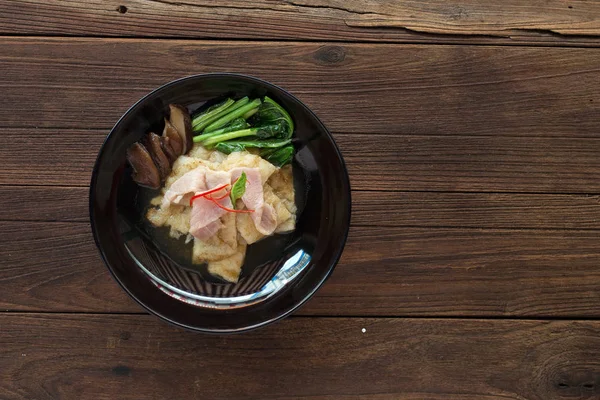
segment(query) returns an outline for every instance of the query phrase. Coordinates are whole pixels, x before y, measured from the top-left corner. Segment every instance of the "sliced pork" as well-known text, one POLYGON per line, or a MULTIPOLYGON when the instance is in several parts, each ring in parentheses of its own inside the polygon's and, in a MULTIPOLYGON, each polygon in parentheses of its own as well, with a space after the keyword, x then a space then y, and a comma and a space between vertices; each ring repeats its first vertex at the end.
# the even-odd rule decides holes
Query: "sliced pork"
POLYGON ((220 220, 221 216, 227 211, 221 209, 209 200, 201 198, 194 201, 190 222, 190 234, 200 240, 207 240, 216 234, 223 226, 220 220))
POLYGON ((275 209, 270 205, 264 202, 264 198, 263 187, 259 168, 250 168, 242 167, 240 168, 235 168, 230 171, 231 175, 232 183, 241 176, 242 173, 245 172, 247 181, 245 193, 242 197, 242 201, 249 210, 255 210, 250 215, 258 231, 264 235, 271 235, 275 230, 277 226, 277 215, 275 209))
MULTIPOLYGON (((219 207, 214 201, 204 197, 199 197, 193 201, 190 223, 190 233, 195 237, 201 240, 206 240, 215 234, 222 226, 220 219, 227 211, 219 207)), ((229 172, 219 171, 205 170, 206 191, 229 184, 231 180, 229 172)), ((232 206, 229 196, 225 197, 216 201, 224 207, 231 208, 232 206)), ((226 188, 213 194, 214 198, 220 197, 226 193, 226 188)), ((201 192, 195 194, 203 194, 201 192)))
POLYGON ((173 183, 165 193, 162 203, 162 207, 167 207, 170 203, 183 205, 188 204, 190 199, 193 194, 202 192, 207 190, 206 179, 206 175, 207 169, 203 167, 198 167, 183 175, 173 183))

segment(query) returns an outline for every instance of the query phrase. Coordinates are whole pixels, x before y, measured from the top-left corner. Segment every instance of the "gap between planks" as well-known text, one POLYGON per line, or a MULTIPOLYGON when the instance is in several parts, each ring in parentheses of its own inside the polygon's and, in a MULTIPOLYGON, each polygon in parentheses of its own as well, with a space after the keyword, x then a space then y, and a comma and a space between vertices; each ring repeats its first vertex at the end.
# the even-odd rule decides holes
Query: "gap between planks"
MULTIPOLYGON (((440 316, 402 315, 348 315, 308 314, 292 314, 284 318, 287 319, 379 319, 433 320, 466 320, 475 321, 479 320, 530 321, 534 322, 555 321, 565 321, 569 322, 586 321, 600 321, 600 317, 570 316, 550 316, 542 318, 538 317, 520 316, 474 315, 457 316, 459 315, 440 316)), ((146 316, 154 318, 160 318, 151 313, 142 311, 138 312, 90 312, 68 311, 38 311, 16 310, 0 310, 0 315, 23 316, 39 315, 42 316, 104 316, 110 315, 121 316, 146 316)))
POLYGON ((69 35, 53 34, 29 34, 25 35, 19 34, 1 33, 0 38, 35 39, 87 39, 133 41, 161 41, 170 42, 174 41, 185 42, 213 42, 221 44, 237 44, 241 43, 256 44, 272 43, 299 44, 364 44, 372 46, 385 45, 403 45, 453 46, 504 47, 529 47, 548 48, 593 49, 600 48, 600 36, 588 35, 568 35, 564 37, 576 40, 591 40, 596 42, 577 43, 573 42, 512 42, 502 41, 503 37, 488 37, 483 35, 421 34, 425 35, 441 36, 451 39, 444 41, 436 42, 428 40, 389 40, 383 39, 371 40, 363 39, 345 40, 332 38, 324 40, 319 39, 251 38, 232 38, 206 37, 190 38, 175 36, 111 36, 88 34, 69 35), (498 41, 488 40, 497 39, 498 41))
MULTIPOLYGON (((393 224, 384 226, 391 228, 422 229, 426 228, 433 230, 453 230, 458 229, 466 231, 485 231, 508 232, 524 232, 528 231, 551 232, 599 232, 600 228, 551 228, 529 227, 501 228, 496 227, 478 226, 446 225, 393 224)), ((81 224, 89 224, 89 220, 67 220, 69 221, 54 219, 18 219, 0 218, 0 222, 52 223, 81 224)), ((368 224, 352 223, 352 227, 359 228, 381 228, 381 225, 373 224, 368 224)))
MULTIPOLYGON (((408 132, 400 134, 393 134, 377 132, 361 133, 363 132, 338 132, 329 130, 329 133, 333 136, 335 141, 335 136, 362 136, 366 135, 373 136, 405 137, 422 138, 447 138, 450 136, 454 138, 522 138, 551 139, 561 138, 562 136, 537 134, 534 136, 519 134, 512 135, 503 133, 502 135, 479 133, 475 134, 463 135, 421 134, 412 134, 408 132)), ((58 130, 65 131, 84 131, 92 133, 97 132, 102 132, 107 138, 114 126, 100 127, 75 127, 69 126, 65 127, 57 126, 44 126, 42 127, 34 125, 2 125, 2 121, 0 121, 0 129, 23 130, 34 130, 38 131, 45 130, 54 131, 58 130)), ((581 139, 600 140, 600 136, 596 135, 570 135, 564 137, 571 139, 581 139)), ((4 86, 0 82, 0 87, 4 86)))

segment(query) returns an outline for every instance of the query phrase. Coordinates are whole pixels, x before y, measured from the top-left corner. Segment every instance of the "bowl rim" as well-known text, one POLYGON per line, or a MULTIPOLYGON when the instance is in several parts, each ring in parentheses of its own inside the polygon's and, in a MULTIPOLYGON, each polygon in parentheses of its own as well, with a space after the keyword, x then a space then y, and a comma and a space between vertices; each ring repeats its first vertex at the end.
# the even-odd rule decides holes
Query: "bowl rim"
POLYGON ((154 89, 142 97, 128 108, 116 122, 102 143, 97 155, 91 175, 88 197, 88 206, 90 225, 95 243, 101 257, 111 276, 128 295, 132 299, 147 311, 170 324, 190 331, 214 334, 240 333, 257 329, 283 319, 296 311, 313 297, 316 292, 332 274, 340 259, 346 244, 351 224, 351 211, 352 207, 351 194, 351 185, 345 161, 338 146, 329 130, 313 111, 294 95, 279 86, 257 77, 240 73, 224 72, 207 73, 188 75, 168 82, 154 89), (344 196, 348 199, 346 213, 342 216, 345 223, 338 247, 334 253, 325 273, 303 297, 287 310, 278 314, 272 318, 263 320, 254 324, 238 328, 208 328, 189 325, 175 320, 155 310, 138 298, 119 278, 111 265, 98 237, 98 229, 95 222, 94 201, 96 194, 96 184, 99 172, 100 162, 106 148, 106 144, 122 121, 139 105, 156 93, 169 87, 174 86, 188 80, 210 78, 239 78, 252 81, 258 84, 278 90, 282 92, 300 105, 307 113, 311 115, 330 141, 337 157, 341 163, 343 174, 343 183, 347 190, 344 196))

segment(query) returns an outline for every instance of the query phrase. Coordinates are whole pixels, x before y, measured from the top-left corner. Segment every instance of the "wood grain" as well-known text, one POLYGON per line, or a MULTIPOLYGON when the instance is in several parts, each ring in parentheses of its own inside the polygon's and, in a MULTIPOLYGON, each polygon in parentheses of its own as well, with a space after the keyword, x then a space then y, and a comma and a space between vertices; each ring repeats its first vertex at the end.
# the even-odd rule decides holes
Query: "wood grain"
POLYGON ((336 133, 378 133, 412 135, 599 137, 596 116, 600 113, 600 50, 590 49, 474 46, 427 46, 419 45, 239 42, 119 39, 5 38, 0 44, 1 76, 0 123, 2 127, 48 127, 108 130, 131 105, 154 88, 174 79, 192 74, 224 71, 245 73, 263 78, 281 86, 300 98, 336 133))
MULTIPOLYGON (((600 194, 600 138, 524 138, 502 137, 372 135, 350 135, 336 134, 335 138, 343 153, 354 190, 405 191, 432 191, 554 193, 579 193, 600 194)), ((3 166, 0 170, 0 185, 42 185, 81 186, 88 185, 97 153, 105 137, 106 131, 44 129, 5 129, 0 139, 0 160, 3 166)))
POLYGON ((523 399, 531 400, 594 399, 600 396, 600 321, 553 321, 399 319, 291 318, 265 329, 242 335, 222 336, 201 335, 172 328, 150 316, 121 316, 17 314, 0 316, 0 364, 0 390, 5 400, 54 399, 184 399, 188 398, 233 399, 299 399, 490 400, 523 399))
POLYGON ((242 0, 219 2, 207 0, 185 1, 128 0, 120 2, 61 0, 5 0, 0 3, 0 33, 31 35, 77 35, 212 38, 358 41, 356 40, 441 43, 473 43, 591 45, 599 45, 600 23, 596 17, 600 12, 598 2, 578 0, 566 2, 558 0, 521 2, 514 0, 492 3, 481 0, 455 1, 431 0, 425 1, 293 0, 278 1, 258 0, 250 3, 242 0))
POLYGON ((41 307, 46 311, 58 310, 89 311, 91 306, 95 311, 141 311, 111 277, 102 262, 99 253, 96 249, 89 225, 78 223, 68 224, 62 223, 2 222, 0 250, 0 293, 0 310, 7 311, 13 308, 37 309, 41 307), (36 299, 34 307, 27 306, 30 295, 36 299))
MULTIPOLYGON (((417 192, 353 191, 352 196, 352 222, 353 226, 428 227, 452 227, 528 229, 600 229, 600 201, 598 196, 588 195, 554 195, 532 194, 417 192)), ((0 193, 0 221, 31 221, 88 222, 88 187, 33 186, 4 186, 0 193)))
POLYGON ((496 228, 525 229, 600 229, 600 198, 596 196, 580 195, 507 194, 493 193, 398 192, 388 192, 354 191, 352 195, 352 225, 391 226, 496 228))
POLYGON ((0 244, 0 398, 8 400, 51 399, 260 399, 543 400, 600 398, 600 159, 600 2, 580 0, 485 1, 239 0, 130 0, 116 1, 0 0, 0 244), (346 159, 353 189, 353 222, 344 255, 331 278, 295 316, 262 330, 235 336, 204 336, 176 329, 147 314, 111 278, 95 247, 87 217, 87 196, 92 166, 105 135, 130 105, 154 88, 184 75, 226 71, 258 76, 291 91, 316 112, 333 133, 346 159))
POLYGON ((0 192, 0 220, 7 221, 70 221, 89 222, 88 201, 89 190, 85 187, 63 187, 41 186, 4 186, 0 192))
POLYGON ((600 182, 596 178, 600 172, 600 139, 531 138, 454 136, 436 136, 337 135, 336 140, 339 144, 348 167, 352 188, 356 190, 378 190, 467 191, 577 193, 600 193, 600 182))
MULTIPOLYGON (((600 285, 600 231, 584 231, 404 228, 400 227, 359 227, 352 227, 343 256, 333 275, 310 302, 299 311, 305 315, 359 315, 493 316, 564 317, 599 317, 600 285)), ((142 312, 111 279, 99 256, 87 224, 48 222, 19 222, 5 221, 0 232, 0 309, 29 311, 142 312)))

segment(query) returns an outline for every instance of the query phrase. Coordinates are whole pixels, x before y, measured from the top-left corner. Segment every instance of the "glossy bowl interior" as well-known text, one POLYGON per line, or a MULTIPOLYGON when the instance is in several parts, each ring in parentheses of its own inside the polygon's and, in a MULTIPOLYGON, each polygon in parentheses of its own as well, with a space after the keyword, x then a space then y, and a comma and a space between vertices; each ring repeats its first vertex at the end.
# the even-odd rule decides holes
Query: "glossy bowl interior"
MULTIPOLYGON (((172 323, 189 329, 208 332, 238 332, 258 327, 277 320, 289 314, 310 298, 332 272, 344 247, 349 227, 351 202, 349 180, 342 157, 329 132, 313 113, 297 99, 282 89, 259 79, 236 74, 208 74, 188 77, 168 83, 147 95, 126 112, 109 134, 99 153, 92 176, 90 191, 90 214, 92 229, 97 245, 108 268, 118 282, 130 296, 151 312, 172 323), (275 292, 259 301, 228 308, 208 307, 195 299, 188 287, 181 287, 176 278, 166 282, 171 274, 158 277, 160 271, 153 269, 152 262, 140 255, 140 249, 152 249, 160 259, 169 259, 169 250, 162 247, 145 234, 143 213, 138 204, 143 193, 130 179, 130 170, 125 159, 126 149, 150 130, 158 130, 169 103, 183 104, 192 111, 209 101, 224 95, 258 97, 268 95, 288 110, 296 125, 294 140, 296 155, 293 162, 298 210, 296 231, 284 237, 264 242, 247 259, 239 285, 234 285, 208 281, 210 290, 245 295, 258 276, 267 283, 282 265, 290 265, 291 260, 303 260, 303 268, 291 267, 295 274, 291 279, 285 279, 275 292), (181 293, 172 289, 183 289, 181 293)), ((182 264, 182 273, 195 274, 182 264)))

